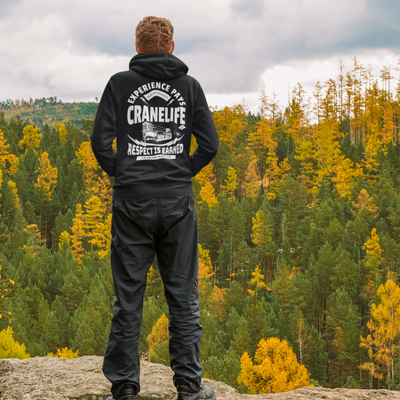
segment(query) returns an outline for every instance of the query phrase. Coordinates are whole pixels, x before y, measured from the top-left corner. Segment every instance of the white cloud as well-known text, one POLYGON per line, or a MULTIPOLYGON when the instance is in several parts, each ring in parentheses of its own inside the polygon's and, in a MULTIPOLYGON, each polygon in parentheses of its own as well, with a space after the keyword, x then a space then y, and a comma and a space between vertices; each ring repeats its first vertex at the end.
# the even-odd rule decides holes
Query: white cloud
POLYGON ((260 102, 259 98, 261 93, 235 93, 233 94, 206 94, 207 101, 210 106, 214 108, 219 109, 226 107, 231 107, 239 104, 245 106, 247 110, 255 114, 259 113, 260 102))
POLYGON ((189 73, 200 81, 206 93, 221 102, 224 94, 228 102, 245 96, 253 103, 263 88, 271 95, 273 90, 282 92, 282 103, 287 96, 288 84, 302 81, 310 87, 318 80, 324 81, 341 58, 345 61, 355 54, 361 55, 369 53, 382 61, 379 51, 400 51, 400 43, 392 14, 393 2, 370 0, 278 0, 203 0, 199 2, 152 0, 141 2, 129 0, 58 0, 50 3, 46 0, 7 0, 6 6, 0 4, 0 34, 3 39, 0 44, 0 99, 56 95, 64 100, 93 98, 100 95, 110 75, 127 67, 129 60, 134 54, 134 28, 144 15, 156 15, 170 18, 175 28, 176 53, 189 67, 189 73))
MULTIPOLYGON (((307 97, 313 99, 313 93, 316 83, 319 81, 322 86, 330 79, 336 80, 340 73, 340 60, 343 64, 343 75, 352 70, 353 66, 352 57, 344 54, 322 60, 315 59, 307 61, 303 60, 292 60, 280 65, 278 64, 267 70, 263 73, 262 78, 266 94, 271 98, 274 91, 281 106, 286 107, 288 103, 289 94, 299 82, 307 93, 307 97)), ((380 86, 380 70, 384 67, 391 67, 392 76, 397 78, 393 80, 392 89, 395 88, 396 79, 399 78, 399 73, 394 70, 397 65, 398 56, 395 52, 387 50, 375 50, 371 51, 365 51, 357 56, 358 62, 366 68, 371 68, 372 76, 372 81, 377 79, 380 86)))

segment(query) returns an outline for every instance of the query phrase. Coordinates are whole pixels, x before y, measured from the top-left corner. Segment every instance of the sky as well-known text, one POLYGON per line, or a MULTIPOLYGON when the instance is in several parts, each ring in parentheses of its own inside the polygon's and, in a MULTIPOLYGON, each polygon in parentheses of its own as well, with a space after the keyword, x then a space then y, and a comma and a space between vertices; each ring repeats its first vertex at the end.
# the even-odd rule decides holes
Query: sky
POLYGON ((375 77, 384 66, 390 66, 395 77, 400 73, 395 71, 400 53, 400 41, 398 17, 400 13, 400 1, 393 0, 145 0, 0 0, 0 100, 56 96, 65 102, 80 101, 92 101, 100 97, 110 76, 128 68, 129 59, 135 55, 134 34, 136 25, 144 16, 153 15, 170 19, 174 27, 176 47, 174 54, 188 65, 190 74, 200 82, 211 106, 220 108, 244 103, 252 112, 257 112, 260 104, 259 98, 262 90, 270 97, 275 93, 282 107, 287 105, 289 91, 300 82, 310 98, 317 81, 323 82, 338 75, 341 60, 344 65, 344 72, 351 70, 354 55, 365 66, 371 65, 375 77))

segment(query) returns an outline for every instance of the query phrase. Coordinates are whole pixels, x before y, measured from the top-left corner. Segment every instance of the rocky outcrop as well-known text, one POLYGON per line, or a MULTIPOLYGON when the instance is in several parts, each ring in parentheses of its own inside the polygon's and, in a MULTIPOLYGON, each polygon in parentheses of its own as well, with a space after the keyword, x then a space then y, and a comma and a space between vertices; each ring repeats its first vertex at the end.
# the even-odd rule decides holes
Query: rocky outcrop
MULTIPOLYGON (((38 357, 24 360, 10 359, 0 360, 0 400, 105 400, 110 394, 110 384, 103 375, 101 370, 102 362, 102 357, 94 356, 87 356, 74 359, 62 359, 50 357, 38 357)), ((217 398, 227 400, 263 400, 316 399, 357 399, 361 400, 400 399, 400 392, 381 390, 362 390, 314 388, 308 387, 285 393, 257 395, 241 395, 234 389, 223 383, 205 379, 203 383, 212 386, 216 392, 217 398)), ((174 399, 177 394, 172 382, 172 372, 169 368, 162 365, 143 362, 141 366, 141 391, 137 398, 139 400, 153 400, 174 399)))

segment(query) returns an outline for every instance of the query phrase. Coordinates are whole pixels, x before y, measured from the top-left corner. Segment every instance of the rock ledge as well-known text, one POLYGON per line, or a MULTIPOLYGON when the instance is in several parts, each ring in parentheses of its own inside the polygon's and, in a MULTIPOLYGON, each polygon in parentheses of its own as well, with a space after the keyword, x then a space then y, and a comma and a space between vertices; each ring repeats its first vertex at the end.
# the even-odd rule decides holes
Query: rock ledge
MULTIPOLYGON (((101 369, 103 358, 98 356, 85 356, 74 359, 62 359, 50 357, 37 357, 25 360, 9 359, 0 360, 0 400, 105 400, 110 394, 110 383, 103 375, 101 369)), ((303 399, 325 399, 329 400, 344 399, 375 400, 384 399, 389 400, 400 399, 400 392, 384 390, 360 390, 315 388, 307 387, 284 393, 257 395, 241 395, 233 388, 223 383, 205 379, 202 382, 213 387, 218 399, 231 400, 261 400, 272 399, 276 400, 303 399)), ((167 367, 162 365, 144 362, 141 366, 141 391, 136 400, 172 400, 178 395, 172 382, 172 371, 167 367)))

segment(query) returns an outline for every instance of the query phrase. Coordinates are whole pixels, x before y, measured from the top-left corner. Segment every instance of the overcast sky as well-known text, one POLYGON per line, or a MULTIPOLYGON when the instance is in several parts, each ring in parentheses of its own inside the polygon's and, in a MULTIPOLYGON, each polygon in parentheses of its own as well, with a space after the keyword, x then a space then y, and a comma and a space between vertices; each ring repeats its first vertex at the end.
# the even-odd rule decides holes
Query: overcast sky
POLYGON ((0 100, 56 96, 64 101, 91 101, 100 96, 110 76, 119 71, 127 69, 129 60, 134 54, 134 32, 137 24, 146 14, 169 18, 174 26, 176 46, 175 54, 189 66, 189 74, 200 81, 211 105, 220 107, 245 102, 252 111, 257 111, 261 89, 271 96, 274 90, 283 106, 287 102, 288 88, 301 82, 310 95, 317 80, 323 82, 338 75, 340 59, 347 69, 351 70, 351 59, 355 54, 363 65, 373 65, 376 77, 385 65, 395 67, 400 54, 400 40, 399 29, 400 1, 396 0, 148 0, 0 0, 0 100))

